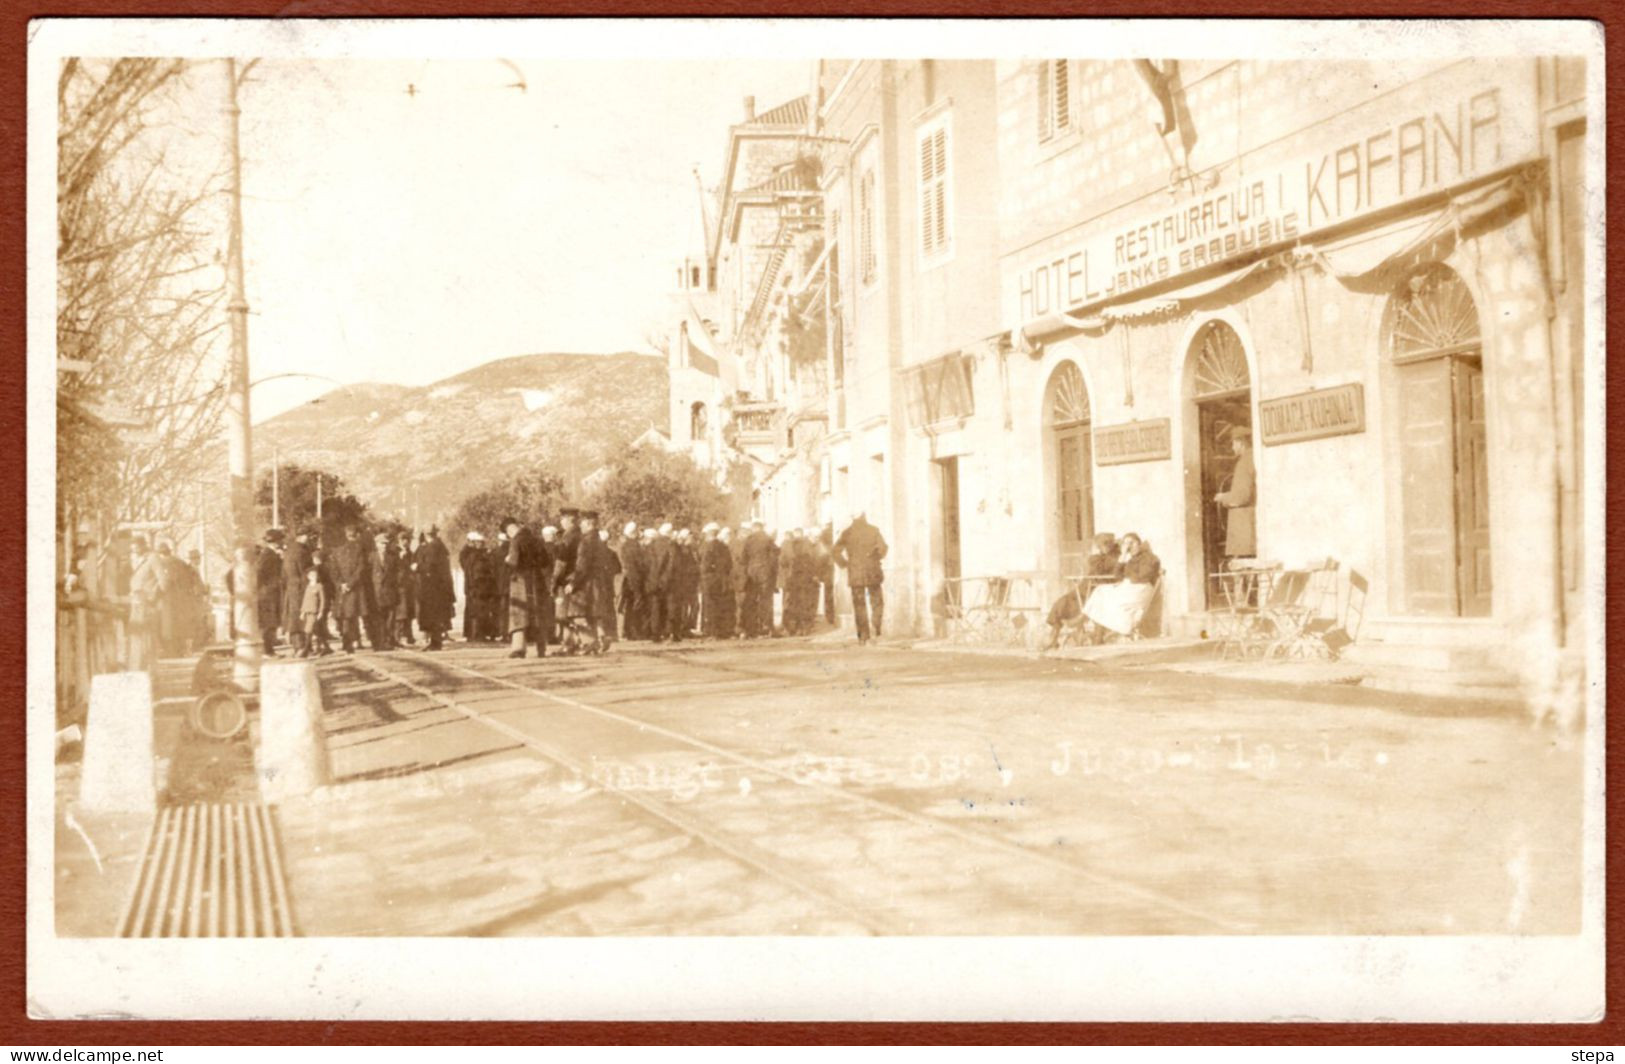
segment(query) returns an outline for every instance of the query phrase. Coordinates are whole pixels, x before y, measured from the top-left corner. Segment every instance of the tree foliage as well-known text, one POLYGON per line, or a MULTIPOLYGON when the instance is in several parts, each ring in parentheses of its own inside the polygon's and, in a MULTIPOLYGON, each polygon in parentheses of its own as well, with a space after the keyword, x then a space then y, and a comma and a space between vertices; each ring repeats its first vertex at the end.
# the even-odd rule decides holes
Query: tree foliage
POLYGON ((467 497, 458 505, 447 525, 446 536, 447 542, 459 542, 470 531, 480 531, 489 538, 501 530, 500 523, 510 516, 536 530, 552 519, 564 502, 564 482, 562 477, 538 469, 491 484, 467 497))
POLYGON ((658 446, 628 447, 611 461, 609 475, 590 496, 589 505, 600 512, 604 521, 622 522, 630 520, 646 525, 664 521, 696 529, 708 521, 731 521, 737 517, 733 511, 734 498, 721 490, 714 481, 711 473, 695 464, 687 454, 670 452, 658 446))
POLYGON ((278 471, 274 491, 272 474, 269 469, 261 475, 256 488, 256 503, 260 525, 269 528, 272 524, 273 494, 277 502, 276 510, 280 525, 290 537, 300 530, 319 527, 320 543, 332 548, 343 542, 345 527, 354 524, 370 527, 378 523, 369 506, 346 489, 341 477, 335 474, 294 464, 283 464, 278 471), (318 477, 321 485, 322 515, 318 523, 316 511, 318 477))
POLYGON ((191 504, 224 409, 224 363, 216 348, 225 324, 222 273, 212 256, 219 237, 205 222, 207 200, 218 191, 218 174, 180 176, 171 165, 172 138, 161 116, 174 113, 175 94, 183 88, 192 64, 174 59, 129 58, 113 60, 67 59, 58 78, 57 356, 87 364, 87 373, 58 373, 58 498, 83 513, 128 519, 177 521, 177 508, 191 504))

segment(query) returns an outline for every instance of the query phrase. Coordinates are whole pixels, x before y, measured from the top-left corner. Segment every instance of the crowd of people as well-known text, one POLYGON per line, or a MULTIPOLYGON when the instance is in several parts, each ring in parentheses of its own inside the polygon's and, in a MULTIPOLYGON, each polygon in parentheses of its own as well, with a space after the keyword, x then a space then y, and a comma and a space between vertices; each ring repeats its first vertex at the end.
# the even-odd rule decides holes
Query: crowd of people
MULTIPOLYGON (((417 534, 380 529, 366 542, 360 525, 344 529, 344 541, 329 553, 321 547, 316 529, 299 530, 289 543, 284 529, 269 529, 251 561, 255 571, 255 608, 265 655, 277 655, 284 645, 300 658, 331 653, 334 627, 344 652, 360 648, 364 631, 368 645, 381 650, 416 644, 421 631, 430 650, 441 650, 455 610, 455 591, 448 552, 436 526, 417 534)), ((227 593, 235 595, 233 574, 227 571, 227 593)))
MULTIPOLYGON (((770 532, 760 520, 730 528, 710 521, 697 534, 666 522, 601 529, 597 512, 568 508, 538 530, 509 517, 493 532, 469 531, 455 561, 462 574, 461 632, 467 642, 504 642, 513 657, 557 652, 601 654, 618 640, 668 642, 805 635, 836 623, 835 576, 837 566, 846 570, 860 643, 879 636, 883 622, 882 567, 887 543, 861 513, 837 538, 831 526, 770 532)), ((260 544, 239 548, 237 561, 255 574, 250 609, 266 655, 316 656, 368 647, 382 651, 420 644, 440 650, 459 610, 450 554, 438 530, 368 532, 358 525, 345 528, 341 544, 324 550, 317 529, 269 529, 260 544)), ((157 659, 196 653, 214 640, 215 624, 197 550, 181 561, 168 543, 121 531, 98 553, 84 553, 59 588, 59 605, 92 618, 89 671, 150 668, 157 659)), ((235 567, 228 567, 223 581, 228 598, 235 598, 235 567)), ((250 622, 227 613, 230 638, 250 622)))
POLYGON ((744 639, 812 633, 820 619, 835 625, 835 567, 847 567, 855 601, 873 591, 873 611, 863 610, 858 633, 864 642, 880 631, 880 562, 886 550, 884 540, 860 515, 838 540, 829 526, 770 533, 760 520, 733 529, 710 521, 696 534, 665 521, 640 526, 636 521, 602 528, 598 512, 566 507, 538 532, 509 517, 490 535, 470 530, 458 557, 464 584, 463 635, 468 641, 505 641, 513 658, 545 654, 551 645, 561 652, 601 654, 618 640, 744 639))

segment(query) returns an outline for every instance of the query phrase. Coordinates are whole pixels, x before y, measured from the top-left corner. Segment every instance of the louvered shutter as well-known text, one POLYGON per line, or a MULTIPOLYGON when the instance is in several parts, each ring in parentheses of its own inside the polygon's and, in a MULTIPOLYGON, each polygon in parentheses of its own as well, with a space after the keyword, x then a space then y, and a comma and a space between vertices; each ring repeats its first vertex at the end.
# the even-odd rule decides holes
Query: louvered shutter
POLYGON ((922 252, 928 255, 941 250, 947 246, 949 236, 947 194, 947 164, 946 127, 938 127, 920 138, 920 215, 922 252))
POLYGON ((1053 127, 1058 134, 1070 127, 1069 78, 1069 60, 1052 60, 1053 72, 1053 127))
POLYGON ((1046 60, 1039 64, 1037 102, 1038 136, 1040 141, 1049 139, 1054 132, 1051 121, 1054 110, 1052 102, 1054 89, 1051 81, 1053 67, 1051 61, 1046 60))
POLYGON ((865 172, 860 183, 859 262, 861 280, 865 283, 873 282, 875 274, 874 230, 874 174, 871 170, 865 172))

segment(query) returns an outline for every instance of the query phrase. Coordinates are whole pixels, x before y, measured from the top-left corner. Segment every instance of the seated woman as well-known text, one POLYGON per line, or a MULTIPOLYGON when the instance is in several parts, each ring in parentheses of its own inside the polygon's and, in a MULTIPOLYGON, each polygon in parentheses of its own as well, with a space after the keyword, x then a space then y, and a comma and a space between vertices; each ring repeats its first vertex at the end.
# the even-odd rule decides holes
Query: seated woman
POLYGON ((1150 605, 1161 570, 1160 561, 1135 533, 1127 533, 1122 540, 1123 553, 1120 568, 1121 581, 1098 588, 1091 594, 1084 607, 1084 615, 1097 626, 1096 638, 1102 628, 1124 636, 1131 635, 1150 605))
POLYGON ((1118 545, 1113 534, 1103 532, 1094 536, 1086 564, 1087 587, 1067 589, 1054 603, 1046 619, 1051 632, 1049 639, 1042 649, 1049 650, 1058 647, 1061 630, 1064 626, 1074 624, 1082 616, 1084 596, 1091 590, 1103 584, 1116 581, 1119 577, 1118 545))

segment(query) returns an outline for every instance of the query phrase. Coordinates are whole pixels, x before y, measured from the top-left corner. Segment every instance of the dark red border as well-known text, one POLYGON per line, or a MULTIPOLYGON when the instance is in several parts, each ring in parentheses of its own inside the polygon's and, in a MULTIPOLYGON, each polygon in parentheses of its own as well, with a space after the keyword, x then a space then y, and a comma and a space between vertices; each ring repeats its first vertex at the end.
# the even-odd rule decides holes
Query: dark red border
MULTIPOLYGON (((26 767, 23 737, 26 623, 22 550, 25 515, 25 218, 26 44, 29 18, 52 16, 330 17, 521 16, 785 16, 796 15, 922 17, 1212 16, 1243 17, 1525 17, 1535 8, 1506 0, 1468 5, 1452 0, 1212 0, 1197 4, 1157 0, 1091 0, 1087 3, 1004 0, 997 6, 977 0, 567 0, 552 4, 506 0, 94 0, 13 0, 0 11, 0 126, 5 132, 0 162, 0 243, 5 251, 0 293, 0 381, 0 485, 0 508, 10 547, 0 583, 0 696, 6 740, 0 744, 0 990, 0 1041, 13 1045, 556 1044, 1330 1044, 1493 1044, 1594 1046, 1625 1044, 1625 1023, 1614 1016, 1597 1025, 1429 1025, 1061 1023, 638 1023, 218 1022, 30 1021, 25 998, 26 767)), ((1612 841, 1625 804, 1617 786, 1608 793, 1607 996, 1611 1012, 1625 982, 1625 966, 1614 964, 1625 929, 1619 895, 1625 872, 1612 841)), ((1618 169, 1622 111, 1619 32, 1607 33, 1608 172, 1618 169)), ((1624 18, 1606 0, 1550 0, 1539 7, 1542 17, 1593 19, 1613 31, 1624 18)), ((1607 628, 1611 635, 1620 609, 1618 539, 1609 537, 1607 628)), ((1620 780, 1621 736, 1610 727, 1606 761, 1609 779, 1620 780)), ((1608 421, 1620 414, 1613 358, 1608 359, 1608 421)), ((1620 241, 1609 241, 1609 276, 1625 273, 1620 241)), ((1625 326, 1625 313, 1608 300, 1609 337, 1625 326)), ((1609 183, 1609 218, 1621 216, 1617 182, 1609 183)), ((1607 441, 1610 466, 1622 462, 1617 436, 1607 441)), ((1610 526, 1620 511, 1611 492, 1606 504, 1610 526)), ((1610 687, 1621 678, 1609 662, 1610 687)))

